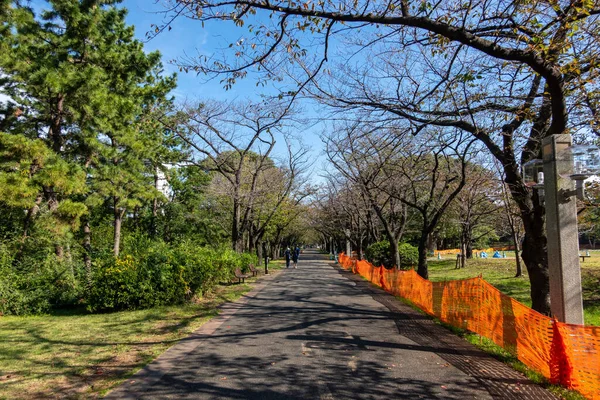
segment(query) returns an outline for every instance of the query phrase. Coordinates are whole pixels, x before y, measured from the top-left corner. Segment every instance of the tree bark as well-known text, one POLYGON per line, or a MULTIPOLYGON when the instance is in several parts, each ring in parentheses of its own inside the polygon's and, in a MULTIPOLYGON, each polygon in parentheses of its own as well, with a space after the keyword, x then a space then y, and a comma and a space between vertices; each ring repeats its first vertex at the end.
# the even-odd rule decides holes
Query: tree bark
POLYGON ((55 244, 55 254, 59 260, 63 260, 64 258, 64 248, 63 246, 59 244, 55 244))
POLYGON ((264 241, 263 243, 261 239, 257 239, 257 240, 254 244, 254 246, 258 260, 259 264, 264 257, 264 253, 265 254, 263 251, 265 247, 264 241))
POLYGON ((515 231, 513 229, 513 238, 515 245, 515 250, 516 268, 516 272, 515 277, 521 277, 522 275, 522 269, 520 253, 520 246, 519 244, 517 235, 515 231))
POLYGON ((84 262, 86 275, 86 280, 89 287, 92 283, 92 269, 91 246, 91 228, 89 222, 89 220, 86 216, 83 226, 83 246, 84 250, 83 255, 84 262))
POLYGON ((436 249, 437 251, 438 234, 436 234, 435 232, 430 235, 429 236, 428 241, 427 248, 430 253, 435 253, 436 249))
MULTIPOLYGON (((153 200, 152 207, 152 216, 151 221, 150 234, 152 237, 156 237, 158 232, 157 231, 157 225, 158 203, 158 199, 156 196, 153 200)), ((158 189, 158 184, 159 180, 158 175, 155 171, 154 177, 154 181, 155 189, 159 190, 158 189)))
POLYGON ((422 232, 418 244, 418 267, 417 272, 423 279, 428 279, 427 251, 427 247, 429 232, 422 232))
POLYGON ((125 210, 118 209, 118 198, 113 198, 114 206, 114 241, 113 252, 116 259, 119 256, 120 250, 121 230, 122 220, 125 210))
POLYGON ((547 240, 544 226, 543 213, 537 212, 532 212, 525 222, 525 235, 523 244, 522 257, 528 271, 531 287, 531 292, 532 308, 541 313, 546 315, 550 315, 549 272, 547 254, 547 240))
POLYGON ((362 237, 362 233, 359 233, 359 235, 361 235, 358 239, 357 254, 357 258, 358 260, 362 260, 363 258, 363 244, 364 238, 362 237))
POLYGON ((473 257, 473 249, 472 230, 470 227, 469 230, 465 243, 465 255, 467 259, 472 259, 473 257))
POLYGON ((240 205, 238 200, 234 199, 233 211, 232 226, 232 246, 233 250, 237 252, 241 252, 243 247, 243 236, 240 231, 240 205))
POLYGON ((512 196, 519 208, 525 232, 522 253, 522 257, 528 272, 531 290, 532 309, 546 315, 550 315, 549 272, 547 254, 547 241, 545 227, 545 211, 543 206, 539 205, 539 199, 536 193, 531 194, 529 189, 525 187, 518 172, 518 165, 512 164, 504 166, 506 176, 505 180, 509 187, 512 196))
POLYGON ((280 257, 280 253, 281 247, 280 243, 277 243, 274 247, 273 245, 272 255, 271 259, 279 259, 280 257))
POLYGON ((391 258, 393 261, 397 270, 401 269, 401 259, 399 253, 399 248, 398 241, 394 240, 393 240, 391 241, 390 242, 390 246, 391 258))
POLYGON ((23 238, 25 238, 29 235, 29 231, 35 217, 39 211, 39 206, 44 198, 40 192, 36 198, 35 205, 28 210, 23 224, 23 238))

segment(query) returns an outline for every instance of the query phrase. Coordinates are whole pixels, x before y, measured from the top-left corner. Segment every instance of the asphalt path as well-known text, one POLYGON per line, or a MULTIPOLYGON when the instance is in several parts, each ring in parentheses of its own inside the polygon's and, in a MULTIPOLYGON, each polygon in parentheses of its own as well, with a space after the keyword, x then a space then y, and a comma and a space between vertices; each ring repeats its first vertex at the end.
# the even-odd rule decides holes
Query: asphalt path
POLYGON ((301 254, 298 269, 288 269, 261 279, 254 290, 240 301, 226 305, 219 316, 176 345, 108 395, 112 399, 136 398, 245 399, 543 399, 555 397, 510 368, 477 349, 411 308, 352 274, 336 267, 322 255, 315 252, 301 254))

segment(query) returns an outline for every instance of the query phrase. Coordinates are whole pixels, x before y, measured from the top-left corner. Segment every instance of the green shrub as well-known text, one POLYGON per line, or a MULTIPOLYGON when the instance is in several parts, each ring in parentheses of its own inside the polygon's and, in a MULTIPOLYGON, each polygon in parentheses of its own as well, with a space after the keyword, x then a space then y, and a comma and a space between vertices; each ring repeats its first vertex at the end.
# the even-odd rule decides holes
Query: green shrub
MULTIPOLYGON (((25 256, 18 252, 18 247, 2 244, 0 248, 0 314, 22 315, 47 313, 54 308, 69 306, 79 303, 82 291, 76 276, 80 266, 72 261, 57 259, 55 255, 41 248, 36 251, 31 251, 25 256)), ((32 246, 27 240, 22 246, 32 246)))
POLYGON ((88 297, 88 310, 93 311, 102 311, 145 308, 159 305, 180 303, 185 301, 188 290, 187 283, 184 279, 183 267, 178 265, 175 253, 168 245, 161 241, 154 241, 141 239, 135 249, 130 248, 131 254, 125 254, 117 259, 108 259, 95 264, 93 284, 88 297))
POLYGON ((239 254, 240 266, 242 272, 248 272, 250 268, 248 268, 250 264, 254 264, 254 266, 258 268, 259 266, 259 262, 256 255, 255 254, 245 253, 241 253, 243 254, 239 254))
POLYGON ((141 234, 124 236, 122 256, 117 259, 109 252, 94 252, 93 258, 91 286, 88 287, 86 271, 81 258, 81 249, 75 241, 66 242, 65 249, 70 249, 70 257, 60 260, 54 255, 54 242, 44 237, 31 237, 24 241, 0 243, 0 315, 16 314, 20 315, 46 313, 56 308, 85 303, 89 311, 107 311, 143 308, 180 303, 212 290, 218 283, 232 281, 236 267, 245 270, 250 263, 257 264, 256 256, 249 254, 239 254, 227 247, 214 248, 201 245, 191 240, 174 243, 166 243, 141 234))
MULTIPOLYGON (((372 244, 365 250, 365 256, 373 265, 378 266, 382 265, 387 268, 392 268, 395 263, 394 257, 392 257, 390 243, 386 239, 372 244)), ((408 243, 399 243, 400 267, 402 269, 410 268, 418 263, 418 249, 414 246, 408 243)))
POLYGON ((88 309, 92 311, 132 309, 152 305, 148 303, 153 299, 150 288, 147 283, 140 278, 138 272, 139 266, 132 256, 129 255, 122 258, 104 263, 95 263, 93 284, 88 296, 88 309))
POLYGON ((176 245, 172 245, 159 241, 154 241, 142 237, 123 246, 128 253, 116 260, 110 259, 96 266, 93 285, 88 297, 88 309, 92 311, 103 311, 144 308, 159 305, 176 304, 190 299, 196 295, 201 295, 213 289, 218 283, 230 281, 236 268, 246 268, 249 263, 256 262, 256 257, 248 254, 239 254, 228 248, 218 248, 202 247, 190 241, 183 241, 176 245))
POLYGON ((401 263, 401 268, 403 269, 408 267, 412 267, 418 264, 418 248, 408 243, 399 243, 399 252, 401 263))
POLYGON ((376 266, 384 265, 387 269, 393 267, 394 261, 391 257, 390 244, 388 240, 383 240, 372 244, 367 248, 365 252, 365 256, 369 262, 376 266))

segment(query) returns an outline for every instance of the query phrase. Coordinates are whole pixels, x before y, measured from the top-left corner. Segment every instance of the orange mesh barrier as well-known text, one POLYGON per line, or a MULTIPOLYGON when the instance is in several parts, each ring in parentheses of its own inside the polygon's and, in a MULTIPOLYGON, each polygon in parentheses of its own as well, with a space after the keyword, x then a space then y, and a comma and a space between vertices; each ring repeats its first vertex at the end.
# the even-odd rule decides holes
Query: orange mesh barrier
POLYGON ((424 311, 446 323, 471 331, 488 338, 514 355, 527 366, 537 371, 554 383, 558 383, 578 391, 588 398, 600 400, 600 327, 564 324, 556 321, 537 312, 506 295, 481 278, 441 282, 431 282, 422 278, 413 270, 406 271, 388 270, 383 267, 376 267, 364 260, 358 261, 341 253, 338 260, 342 267, 349 269, 391 293, 409 300, 424 311))

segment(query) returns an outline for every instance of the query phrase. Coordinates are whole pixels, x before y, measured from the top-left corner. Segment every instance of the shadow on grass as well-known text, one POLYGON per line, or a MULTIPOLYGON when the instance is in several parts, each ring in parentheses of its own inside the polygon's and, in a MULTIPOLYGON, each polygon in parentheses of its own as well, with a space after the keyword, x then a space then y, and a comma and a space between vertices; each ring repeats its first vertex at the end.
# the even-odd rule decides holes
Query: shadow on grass
POLYGON ((509 296, 522 303, 527 304, 531 304, 530 295, 530 291, 529 282, 524 280, 520 281, 513 278, 505 278, 506 282, 500 282, 496 281, 494 284, 495 287, 503 293, 509 296))
POLYGON ((251 287, 242 284, 217 289, 198 301, 174 306, 160 306, 151 309, 92 314, 82 307, 55 310, 47 315, 35 317, 10 317, 1 321, 0 340, 0 398, 80 398, 95 397, 135 372, 169 347, 194 331, 202 321, 218 315, 221 307, 244 294, 251 287))

